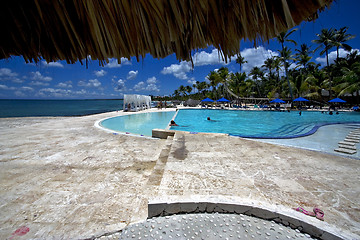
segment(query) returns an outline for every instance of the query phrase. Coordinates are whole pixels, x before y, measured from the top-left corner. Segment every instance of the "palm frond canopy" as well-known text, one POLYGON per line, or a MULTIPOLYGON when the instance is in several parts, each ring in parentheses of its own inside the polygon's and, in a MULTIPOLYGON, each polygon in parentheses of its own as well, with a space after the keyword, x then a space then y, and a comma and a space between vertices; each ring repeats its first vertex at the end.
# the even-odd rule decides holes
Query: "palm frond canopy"
POLYGON ((205 48, 211 45, 219 49, 225 60, 239 52, 239 44, 242 39, 256 42, 268 40, 306 20, 314 20, 317 16, 318 12, 329 6, 334 0, 251 0, 243 1, 235 0, 219 1, 213 0, 185 1, 165 0, 74 0, 70 1, 62 0, 33 0, 21 1, 1 1, 0 10, 2 30, 0 59, 8 58, 12 56, 22 56, 26 62, 37 62, 44 58, 47 62, 65 60, 70 63, 85 59, 99 60, 102 66, 110 58, 116 58, 119 62, 122 57, 129 58, 136 55, 138 61, 149 53, 155 58, 162 58, 174 53, 179 60, 191 60, 191 50, 205 48))

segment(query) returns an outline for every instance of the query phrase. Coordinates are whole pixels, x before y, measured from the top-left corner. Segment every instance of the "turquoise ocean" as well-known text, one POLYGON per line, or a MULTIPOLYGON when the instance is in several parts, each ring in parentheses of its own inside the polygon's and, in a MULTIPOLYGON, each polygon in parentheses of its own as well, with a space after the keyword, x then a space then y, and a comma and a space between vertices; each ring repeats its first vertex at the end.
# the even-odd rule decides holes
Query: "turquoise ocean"
POLYGON ((0 99, 0 118, 11 117, 24 117, 47 116, 79 116, 88 115, 118 110, 122 110, 123 106, 123 100, 4 100, 0 99))

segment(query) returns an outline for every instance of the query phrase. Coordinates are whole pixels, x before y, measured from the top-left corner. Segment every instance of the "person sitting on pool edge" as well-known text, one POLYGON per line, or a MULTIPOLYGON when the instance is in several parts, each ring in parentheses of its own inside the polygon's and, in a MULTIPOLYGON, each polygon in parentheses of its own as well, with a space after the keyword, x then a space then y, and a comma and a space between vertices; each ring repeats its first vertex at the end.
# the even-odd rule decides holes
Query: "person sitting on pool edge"
POLYGON ((174 120, 171 120, 170 124, 168 125, 171 126, 178 126, 180 125, 176 124, 174 120))

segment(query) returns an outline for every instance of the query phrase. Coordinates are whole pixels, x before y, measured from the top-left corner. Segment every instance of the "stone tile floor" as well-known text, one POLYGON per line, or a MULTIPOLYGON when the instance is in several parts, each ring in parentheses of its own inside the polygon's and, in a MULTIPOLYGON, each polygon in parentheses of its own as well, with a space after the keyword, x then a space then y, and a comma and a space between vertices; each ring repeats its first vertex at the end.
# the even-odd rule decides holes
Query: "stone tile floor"
POLYGON ((325 224, 344 233, 360 237, 360 203, 358 197, 360 193, 360 165, 358 160, 299 149, 219 135, 183 134, 176 134, 167 150, 165 140, 156 140, 123 135, 115 135, 100 130, 94 127, 94 122, 102 118, 122 114, 114 112, 83 117, 31 118, 0 119, 0 238, 27 239, 86 239, 116 233, 128 225, 146 220, 148 202, 154 199, 173 201, 186 201, 195 199, 246 202, 255 202, 259 204, 281 206, 286 209, 301 206, 307 208, 318 206, 325 211, 325 224), (13 235, 24 226, 30 230, 23 236, 13 235), (167 157, 160 156, 165 151, 167 157))

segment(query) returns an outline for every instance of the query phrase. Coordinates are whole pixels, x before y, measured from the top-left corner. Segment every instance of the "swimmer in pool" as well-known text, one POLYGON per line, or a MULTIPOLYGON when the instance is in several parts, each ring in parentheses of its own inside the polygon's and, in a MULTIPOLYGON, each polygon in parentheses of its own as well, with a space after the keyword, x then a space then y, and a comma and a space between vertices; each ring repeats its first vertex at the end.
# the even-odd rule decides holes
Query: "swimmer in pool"
POLYGON ((216 122, 216 120, 213 120, 209 118, 211 117, 207 117, 207 120, 210 121, 216 122))
POLYGON ((180 125, 176 124, 174 120, 171 120, 170 124, 168 125, 171 126, 178 126, 180 125))

